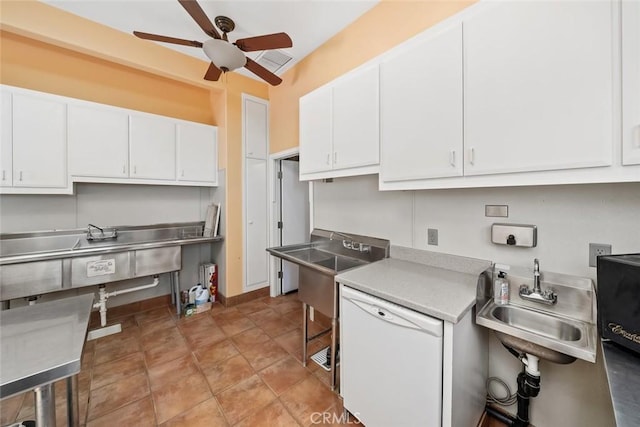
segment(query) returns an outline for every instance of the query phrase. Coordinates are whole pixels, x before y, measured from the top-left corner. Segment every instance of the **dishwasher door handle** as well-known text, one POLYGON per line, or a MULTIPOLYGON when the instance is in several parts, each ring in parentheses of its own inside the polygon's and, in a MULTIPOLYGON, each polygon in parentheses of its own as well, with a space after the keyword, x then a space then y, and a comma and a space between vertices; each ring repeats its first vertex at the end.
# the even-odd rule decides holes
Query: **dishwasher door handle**
POLYGON ((371 304, 354 298, 343 298, 344 300, 352 303, 365 312, 377 319, 399 326, 420 331, 435 336, 442 336, 441 328, 434 330, 424 327, 418 323, 401 316, 399 313, 394 313, 390 310, 379 306, 375 304, 371 304))

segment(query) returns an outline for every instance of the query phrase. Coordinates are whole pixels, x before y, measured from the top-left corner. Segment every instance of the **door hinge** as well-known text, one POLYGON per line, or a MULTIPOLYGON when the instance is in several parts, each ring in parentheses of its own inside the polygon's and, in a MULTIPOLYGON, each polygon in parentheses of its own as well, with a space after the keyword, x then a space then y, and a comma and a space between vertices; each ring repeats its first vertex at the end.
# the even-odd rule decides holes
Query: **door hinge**
POLYGON ((278 271, 277 275, 278 279, 284 278, 283 277, 283 273, 282 271, 278 271))
POLYGON ((282 179, 283 177, 283 173, 282 171, 278 171, 277 173, 277 177, 278 179, 282 179))
POLYGON ((278 229, 282 229, 283 227, 283 223, 282 221, 278 221, 277 223, 277 227, 278 229))

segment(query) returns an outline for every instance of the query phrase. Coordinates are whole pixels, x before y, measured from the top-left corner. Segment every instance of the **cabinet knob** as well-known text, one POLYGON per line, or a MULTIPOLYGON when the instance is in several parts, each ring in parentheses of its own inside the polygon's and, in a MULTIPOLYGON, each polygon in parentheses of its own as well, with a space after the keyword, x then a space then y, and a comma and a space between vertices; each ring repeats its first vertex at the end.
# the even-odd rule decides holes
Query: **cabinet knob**
POLYGON ((248 221, 249 226, 250 225, 253 225, 254 222, 252 221, 248 221))

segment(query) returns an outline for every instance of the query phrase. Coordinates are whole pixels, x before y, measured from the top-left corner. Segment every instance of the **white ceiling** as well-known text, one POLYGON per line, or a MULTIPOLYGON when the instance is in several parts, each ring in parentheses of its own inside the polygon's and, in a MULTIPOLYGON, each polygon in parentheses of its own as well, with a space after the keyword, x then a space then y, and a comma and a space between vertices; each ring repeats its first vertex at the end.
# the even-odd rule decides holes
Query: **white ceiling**
MULTIPOLYGON (((275 74, 281 74, 351 23, 375 5, 380 0, 288 0, 284 1, 264 0, 199 0, 199 4, 212 22, 217 15, 227 16, 234 20, 236 27, 229 35, 230 42, 242 38, 280 32, 286 32, 293 40, 293 48, 281 49, 284 53, 294 58, 275 74)), ((177 0, 42 0, 43 2, 88 19, 131 34, 134 30, 191 40, 205 41, 209 38, 190 17, 177 0)), ((202 49, 165 43, 158 43, 164 46, 209 62, 202 49)), ((255 75, 244 69, 235 71, 247 76, 258 79, 255 75)), ((254 60, 262 52, 251 52, 246 54, 254 60)))

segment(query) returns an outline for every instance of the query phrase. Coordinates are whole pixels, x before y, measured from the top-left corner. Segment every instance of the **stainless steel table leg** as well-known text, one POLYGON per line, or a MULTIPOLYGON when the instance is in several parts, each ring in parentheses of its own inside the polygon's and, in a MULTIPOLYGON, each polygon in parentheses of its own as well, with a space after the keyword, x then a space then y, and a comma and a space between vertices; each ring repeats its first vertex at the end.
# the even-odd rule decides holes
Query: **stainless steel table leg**
POLYGON ((171 273, 171 277, 172 279, 175 292, 176 310, 177 315, 180 316, 181 314, 180 293, 180 291, 179 272, 177 271, 171 273))
POLYGON ((331 380, 331 390, 334 391, 336 390, 337 376, 336 363, 337 355, 337 318, 332 316, 331 322, 331 326, 332 330, 331 335, 331 346, 330 350, 331 354, 330 366, 331 380))
POLYGON ((170 273, 170 286, 171 302, 172 304, 176 304, 176 297, 174 279, 173 281, 173 277, 170 273))
POLYGON ((34 389, 35 401, 35 405, 36 427, 56 427, 55 402, 55 398, 54 385, 51 383, 36 388, 34 389))
POLYGON ((78 379, 76 374, 72 376, 67 378, 67 409, 68 427, 79 427, 80 423, 79 416, 79 409, 78 386, 78 379))
POLYGON ((302 341, 303 343, 302 362, 304 367, 308 366, 307 365, 307 349, 308 327, 308 305, 304 302, 302 303, 303 311, 303 322, 302 333, 303 337, 302 341))

